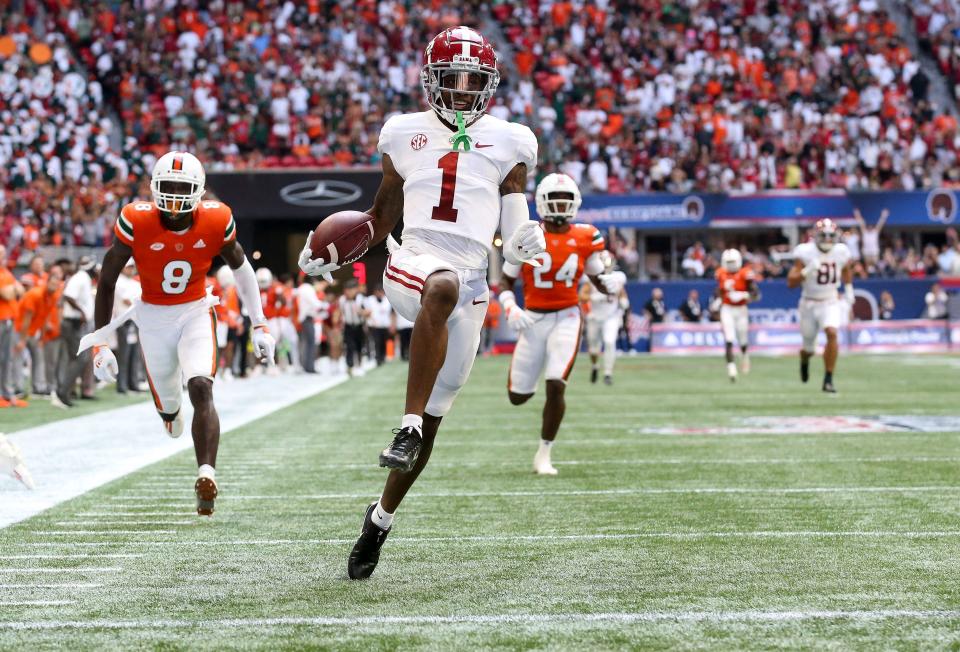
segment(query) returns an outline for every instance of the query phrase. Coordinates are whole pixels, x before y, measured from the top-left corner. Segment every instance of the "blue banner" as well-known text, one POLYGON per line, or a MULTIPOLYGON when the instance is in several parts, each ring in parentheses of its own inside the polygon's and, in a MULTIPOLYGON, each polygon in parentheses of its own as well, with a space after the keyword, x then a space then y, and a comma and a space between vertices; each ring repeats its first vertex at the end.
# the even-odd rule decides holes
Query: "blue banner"
MULTIPOLYGON (((854 322, 838 330, 840 348, 853 352, 876 353, 905 352, 944 352, 950 349, 950 335, 946 321, 918 320, 879 322, 854 322)), ((654 325, 651 330, 650 349, 652 353, 678 355, 701 354, 721 354, 724 350, 724 340, 718 323, 702 324, 668 323, 654 325)), ((775 355, 795 353, 801 349, 802 337, 798 324, 751 324, 749 332, 750 352, 775 355)), ((818 349, 822 349, 825 339, 821 332, 818 341, 818 349)))
MULTIPOLYGON (((894 319, 915 319, 924 317, 925 294, 937 279, 889 279, 874 278, 854 281, 857 298, 856 314, 859 318, 867 320, 878 318, 880 296, 883 291, 889 291, 895 302, 894 319)), ((713 280, 691 281, 639 282, 628 283, 627 289, 633 313, 642 313, 642 307, 650 298, 652 289, 657 286, 663 290, 665 303, 668 310, 677 310, 686 300, 690 290, 698 290, 700 303, 705 313, 716 284, 713 280)), ((785 279, 776 279, 760 282, 761 300, 750 305, 751 322, 796 322, 800 290, 787 288, 785 279)))
MULTIPOLYGON (((858 207, 868 224, 875 224, 884 208, 891 212, 886 224, 893 226, 942 226, 957 222, 958 198, 954 190, 942 188, 927 191, 867 192, 848 192, 841 190, 801 191, 774 191, 752 194, 693 194, 649 193, 626 195, 588 195, 584 197, 578 220, 604 228, 612 226, 662 230, 703 229, 710 227, 745 228, 763 225, 779 225, 792 222, 809 223, 822 218, 830 218, 848 225, 854 224, 853 210, 858 207)), ((530 212, 535 216, 535 206, 531 201, 530 212)))

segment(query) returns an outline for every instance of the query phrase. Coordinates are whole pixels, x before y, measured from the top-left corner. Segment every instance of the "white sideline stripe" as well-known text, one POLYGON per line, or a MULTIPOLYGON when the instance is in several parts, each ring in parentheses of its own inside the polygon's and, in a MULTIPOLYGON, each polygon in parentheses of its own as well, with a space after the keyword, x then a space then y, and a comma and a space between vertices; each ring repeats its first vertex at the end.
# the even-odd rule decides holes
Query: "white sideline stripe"
POLYGON ((57 521, 52 524, 59 526, 72 526, 76 525, 89 526, 135 525, 171 526, 184 525, 191 525, 197 523, 197 520, 162 521, 150 520, 117 520, 113 521, 105 520, 91 520, 77 519, 73 520, 57 521))
POLYGON ((0 568, 0 573, 11 574, 51 573, 88 573, 111 572, 121 572, 123 569, 119 567, 75 567, 71 568, 0 568))
MULTIPOLYGON (((119 511, 101 512, 79 512, 75 513, 75 517, 95 517, 106 516, 120 518, 134 517, 157 516, 164 517, 187 516, 192 514, 175 508, 167 511, 145 512, 138 512, 134 511, 130 512, 119 511)), ((129 523, 132 521, 119 521, 122 523, 129 523)))
MULTIPOLYGON (((55 606, 70 605, 75 603, 75 601, 67 600, 47 600, 43 601, 0 601, 0 606, 55 606)), ((6 627, 0 626, 0 629, 7 629, 6 627)))
POLYGON ((120 530, 106 529, 104 530, 39 530, 31 531, 30 534, 44 536, 63 536, 86 535, 96 535, 119 534, 130 535, 153 534, 175 534, 179 532, 178 530, 120 530))
MULTIPOLYGON (((960 486, 894 486, 890 487, 818 487, 796 488, 705 487, 693 488, 640 488, 593 490, 523 491, 430 492, 408 494, 412 498, 502 497, 602 495, 673 494, 781 494, 881 493, 931 492, 958 491, 960 486)), ((221 500, 321 500, 370 498, 370 493, 331 493, 329 494, 292 494, 258 495, 229 494, 221 497, 221 500)), ((141 497, 150 500, 179 501, 179 497, 159 493, 141 497)), ((135 500, 124 496, 113 496, 108 499, 118 502, 135 500)))
POLYGON ((173 629, 203 627, 237 628, 291 626, 341 627, 361 626, 378 627, 393 625, 425 626, 430 625, 497 625, 508 624, 565 627, 571 624, 614 623, 706 622, 711 623, 742 622, 784 622, 814 620, 870 621, 892 619, 929 620, 947 620, 960 618, 960 610, 929 610, 888 609, 884 610, 820 610, 664 611, 582 614, 578 613, 540 614, 502 614, 447 616, 442 615, 426 616, 287 617, 265 618, 241 618, 206 620, 165 619, 57 621, 0 621, 0 630, 84 630, 173 629))
MULTIPOLYGON (((811 530, 785 531, 709 531, 568 534, 516 535, 441 536, 433 537, 399 537, 391 540, 414 544, 436 542, 475 542, 479 543, 502 542, 582 541, 649 539, 675 540, 680 541, 718 538, 735 539, 875 538, 929 539, 938 538, 960 537, 960 530, 928 531, 815 531, 811 530)), ((169 541, 137 541, 123 542, 127 546, 161 547, 166 546, 258 546, 275 545, 279 546, 320 545, 346 545, 355 543, 356 538, 329 538, 325 539, 290 539, 169 541)), ((32 547, 95 547, 116 545, 116 541, 96 542, 38 542, 16 543, 10 545, 32 547)))
POLYGON ((54 589, 61 588, 80 589, 99 588, 103 586, 101 583, 65 583, 61 584, 0 584, 0 588, 13 589, 54 589))
MULTIPOLYGON (((193 446, 191 437, 171 439, 162 434, 160 422, 151 401, 54 422, 7 435, 21 450, 37 486, 35 491, 26 491, 12 481, 0 480, 0 528, 19 522, 61 503, 193 446)), ((262 375, 236 383, 216 383, 215 400, 221 423, 221 432, 225 433, 345 382, 347 376, 328 378, 315 375, 277 376, 262 375)), ((192 417, 192 409, 186 397, 183 402, 184 416, 188 423, 192 417)), ((184 494, 192 497, 190 482, 185 480, 184 494)))
POLYGON ((143 557, 145 555, 138 553, 78 553, 74 554, 38 554, 6 555, 0 556, 0 560, 44 559, 131 559, 143 557))

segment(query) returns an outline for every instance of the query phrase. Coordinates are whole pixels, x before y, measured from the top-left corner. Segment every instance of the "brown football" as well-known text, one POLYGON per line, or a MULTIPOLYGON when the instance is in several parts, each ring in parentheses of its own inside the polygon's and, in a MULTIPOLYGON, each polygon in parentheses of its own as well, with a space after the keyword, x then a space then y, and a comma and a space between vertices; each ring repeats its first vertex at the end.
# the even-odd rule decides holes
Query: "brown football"
POLYGON ((368 250, 374 234, 373 217, 365 213, 357 211, 341 211, 326 217, 316 228, 310 241, 310 246, 314 259, 321 258, 326 262, 344 265, 356 261, 368 250))

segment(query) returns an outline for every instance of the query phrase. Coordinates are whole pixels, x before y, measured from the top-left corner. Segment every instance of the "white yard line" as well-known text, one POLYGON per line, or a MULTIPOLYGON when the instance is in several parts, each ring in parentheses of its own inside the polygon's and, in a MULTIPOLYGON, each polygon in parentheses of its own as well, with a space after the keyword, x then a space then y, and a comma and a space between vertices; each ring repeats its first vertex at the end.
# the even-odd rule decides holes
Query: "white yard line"
MULTIPOLYGON (((616 495, 700 494, 769 494, 778 495, 803 494, 907 493, 922 492, 947 492, 960 491, 960 486, 883 486, 863 487, 757 487, 632 488, 591 490, 495 491, 433 492, 410 493, 409 498, 510 497, 589 496, 616 495)), ((222 500, 276 500, 285 501, 308 500, 349 500, 370 498, 370 493, 330 493, 326 494, 249 494, 229 494, 222 496, 222 500)), ((139 499, 176 502, 184 498, 178 494, 156 493, 139 497, 139 499)), ((135 502, 139 500, 123 496, 112 496, 108 498, 114 503, 135 502)))
MULTIPOLYGON (((193 525, 197 523, 197 519, 189 520, 166 521, 154 520, 102 520, 79 519, 73 520, 57 521, 52 524, 59 526, 82 526, 86 527, 95 526, 113 526, 117 525, 132 526, 136 525, 147 526, 168 526, 193 525)), ((112 530, 105 530, 106 534, 112 530)))
POLYGON ((143 557, 145 555, 138 553, 79 553, 77 554, 33 554, 11 555, 0 555, 0 560, 17 560, 32 559, 41 560, 64 559, 131 559, 143 557))
POLYGON ((0 568, 0 574, 16 574, 53 573, 51 574, 62 573, 66 574, 73 573, 96 573, 121 572, 123 569, 119 567, 74 567, 72 568, 0 568))
MULTIPOLYGON (((697 531, 617 533, 505 535, 402 537, 391 538, 392 541, 413 544, 453 542, 460 543, 564 542, 597 541, 610 540, 614 541, 654 539, 683 541, 710 539, 790 539, 873 538, 931 539, 960 537, 960 530, 904 531, 895 530, 875 531, 831 531, 803 530, 791 531, 760 530, 756 531, 697 531)), ((186 541, 178 540, 156 541, 139 540, 122 543, 127 547, 201 546, 218 547, 299 546, 346 545, 355 543, 356 538, 329 538, 325 539, 294 539, 200 540, 186 541)), ((118 545, 110 541, 89 542, 68 541, 64 542, 27 542, 10 544, 25 547, 56 547, 60 548, 97 547, 118 545)))
POLYGON ((788 610, 708 611, 657 611, 583 614, 579 613, 561 613, 407 616, 365 616, 327 617, 293 616, 269 618, 243 618, 196 620, 181 619, 85 620, 0 621, 0 630, 101 630, 209 628, 239 628, 309 626, 320 627, 366 627, 381 628, 400 625, 414 626, 461 625, 493 626, 509 624, 522 626, 527 625, 560 629, 573 625, 583 625, 613 623, 619 624, 688 622, 693 623, 733 623, 790 622, 814 620, 835 620, 861 622, 884 620, 954 620, 960 618, 960 611, 907 609, 853 610, 788 610))
MULTIPOLYGON (((188 516, 192 513, 187 510, 172 509, 166 511, 146 512, 133 511, 129 512, 119 511, 97 512, 78 512, 74 515, 79 518, 88 517, 97 517, 106 516, 120 518, 127 518, 151 516, 167 517, 180 516, 188 516)), ((131 522, 129 521, 122 521, 125 523, 131 522)), ((195 515, 195 511, 191 514, 195 515)))
POLYGON ((64 583, 60 584, 0 584, 0 588, 9 589, 82 589, 99 588, 103 586, 101 583, 64 583))
POLYGON ((90 535, 96 535, 100 536, 113 534, 128 535, 159 534, 175 534, 179 532, 178 530, 123 530, 106 529, 102 530, 38 530, 30 531, 30 535, 43 536, 67 536, 90 535))
MULTIPOLYGON (((174 440, 163 435, 159 419, 151 402, 143 403, 64 420, 9 434, 8 438, 20 447, 37 485, 36 491, 27 491, 12 480, 0 478, 0 528, 23 520, 63 502, 191 447, 193 439, 186 435, 174 440)), ((269 376, 262 375, 242 382, 216 384, 215 400, 223 432, 227 432, 344 382, 347 377, 322 378, 315 375, 291 375, 269 376)), ((188 424, 193 415, 189 400, 184 396, 183 407, 188 424)), ((224 438, 223 447, 230 447, 230 438, 224 438)))
MULTIPOLYGON (((70 605, 75 603, 75 601, 67 600, 40 600, 36 601, 0 601, 0 606, 57 606, 70 605)), ((7 629, 6 627, 0 626, 0 629, 7 629)))

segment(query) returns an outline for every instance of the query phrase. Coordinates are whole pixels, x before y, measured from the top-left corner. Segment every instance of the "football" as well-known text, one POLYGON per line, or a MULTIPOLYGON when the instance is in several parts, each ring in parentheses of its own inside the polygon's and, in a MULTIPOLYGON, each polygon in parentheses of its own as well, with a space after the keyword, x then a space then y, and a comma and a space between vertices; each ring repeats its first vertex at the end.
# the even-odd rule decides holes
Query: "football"
POLYGON ((326 217, 314 230, 310 243, 313 259, 321 258, 328 263, 343 265, 356 261, 368 250, 374 234, 373 217, 360 211, 341 211, 326 217))

